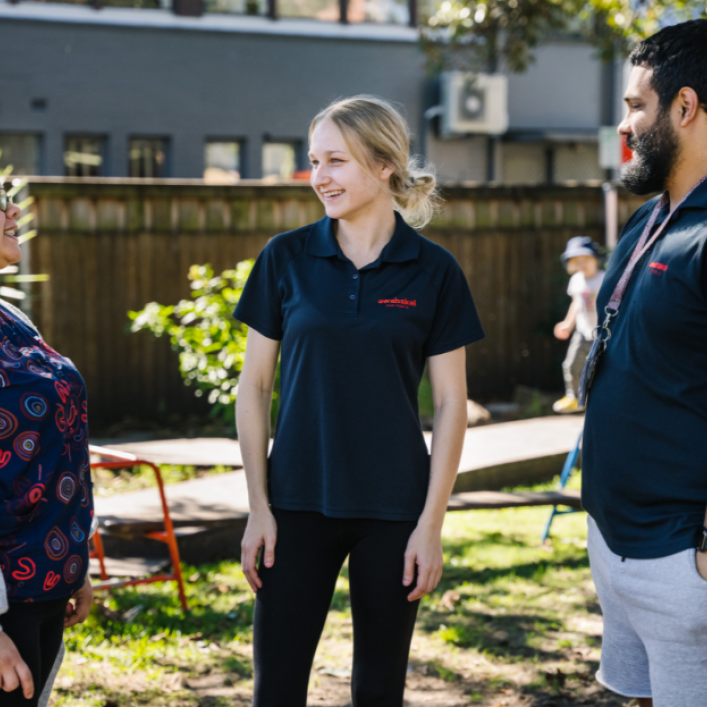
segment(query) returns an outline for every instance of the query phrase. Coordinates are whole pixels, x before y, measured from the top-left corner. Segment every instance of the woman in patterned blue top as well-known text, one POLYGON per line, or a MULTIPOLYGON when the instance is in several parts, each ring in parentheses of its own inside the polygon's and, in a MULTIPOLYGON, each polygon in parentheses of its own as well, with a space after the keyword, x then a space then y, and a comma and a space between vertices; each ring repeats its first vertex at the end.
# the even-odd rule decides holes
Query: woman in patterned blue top
MULTIPOLYGON (((62 644, 63 629, 86 619, 93 596, 87 576, 89 535, 93 514, 87 431, 86 388, 73 363, 48 347, 32 324, 19 310, 0 300, 0 564, 7 593, 8 609, 2 616, 0 638, 0 680, 6 695, 0 700, 5 707, 35 706, 62 644)), ((21 254, 16 234, 19 209, 11 204, 2 190, 0 200, 0 269, 20 260, 21 254)))

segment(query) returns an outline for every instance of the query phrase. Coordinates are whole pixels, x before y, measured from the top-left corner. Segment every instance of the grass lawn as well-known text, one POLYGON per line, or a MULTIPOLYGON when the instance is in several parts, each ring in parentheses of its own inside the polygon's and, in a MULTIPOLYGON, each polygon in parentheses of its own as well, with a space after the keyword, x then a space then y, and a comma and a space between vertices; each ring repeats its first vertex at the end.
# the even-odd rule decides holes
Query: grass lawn
MULTIPOLYGON (((550 544, 543 547, 538 539, 549 511, 545 508, 450 513, 444 528, 445 573, 439 588, 422 602, 410 659, 406 705, 410 707, 480 705, 490 707, 596 705, 604 707, 627 705, 629 701, 602 690, 592 678, 598 663, 602 624, 586 556, 586 516, 578 513, 556 519, 550 544)), ((156 585, 101 594, 87 623, 66 633, 67 656, 57 681, 52 704, 56 707, 158 707, 219 707, 249 705, 252 682, 251 653, 253 598, 236 562, 186 568, 187 592, 192 610, 183 617, 170 585, 156 585)), ((344 567, 311 675, 309 704, 329 707, 349 705, 348 680, 350 674, 352 629, 347 576, 344 567)))

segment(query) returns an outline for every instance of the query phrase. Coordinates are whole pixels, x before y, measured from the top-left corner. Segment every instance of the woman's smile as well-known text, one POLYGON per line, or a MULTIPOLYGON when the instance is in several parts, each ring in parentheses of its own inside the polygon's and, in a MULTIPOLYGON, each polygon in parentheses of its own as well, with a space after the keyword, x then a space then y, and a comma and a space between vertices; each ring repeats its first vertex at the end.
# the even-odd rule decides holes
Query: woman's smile
POLYGON ((336 199, 344 193, 344 189, 331 189, 327 190, 321 190, 322 198, 326 201, 332 201, 336 199))

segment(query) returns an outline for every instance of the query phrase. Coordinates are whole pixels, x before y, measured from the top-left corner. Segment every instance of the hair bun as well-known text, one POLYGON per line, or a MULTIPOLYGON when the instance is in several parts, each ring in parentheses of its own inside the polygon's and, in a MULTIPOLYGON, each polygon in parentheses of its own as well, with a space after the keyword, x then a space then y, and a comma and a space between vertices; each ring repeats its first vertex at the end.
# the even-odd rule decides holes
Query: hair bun
POLYGON ((436 180, 434 176, 430 174, 418 174, 418 175, 410 177, 410 187, 421 191, 426 194, 432 193, 436 186, 436 180))

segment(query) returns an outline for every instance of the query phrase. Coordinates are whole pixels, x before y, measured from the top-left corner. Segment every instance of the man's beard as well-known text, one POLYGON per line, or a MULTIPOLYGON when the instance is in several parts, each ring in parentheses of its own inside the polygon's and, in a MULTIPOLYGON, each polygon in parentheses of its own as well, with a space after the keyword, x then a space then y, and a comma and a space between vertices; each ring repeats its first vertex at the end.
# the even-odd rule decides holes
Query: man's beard
POLYGON ((620 179, 623 186, 629 191, 638 195, 643 195, 655 192, 661 192, 665 190, 667 181, 676 164, 679 153, 679 143, 670 121, 669 111, 661 110, 652 127, 640 135, 633 134, 627 137, 627 146, 634 151, 633 159, 622 168, 620 179))

